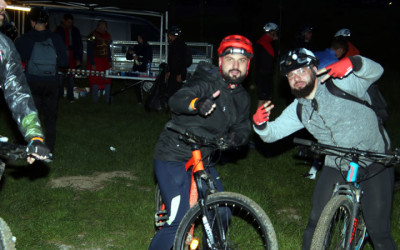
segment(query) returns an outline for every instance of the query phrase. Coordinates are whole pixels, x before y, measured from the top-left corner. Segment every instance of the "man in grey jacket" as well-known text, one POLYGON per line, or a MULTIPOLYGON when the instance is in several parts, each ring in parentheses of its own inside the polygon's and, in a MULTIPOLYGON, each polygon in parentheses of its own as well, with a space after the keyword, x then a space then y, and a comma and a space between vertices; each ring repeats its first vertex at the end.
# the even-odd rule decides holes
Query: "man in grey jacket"
MULTIPOLYGON (((274 106, 270 101, 259 107, 253 118, 255 132, 266 142, 273 142, 285 137, 305 127, 320 143, 343 147, 355 148, 377 152, 387 152, 390 148, 390 140, 386 132, 380 124, 374 111, 366 106, 353 101, 337 97, 330 93, 324 84, 326 80, 332 81, 336 86, 350 94, 364 100, 370 101, 367 90, 370 85, 380 78, 384 69, 377 63, 364 57, 358 56, 344 58, 338 62, 317 71, 318 61, 311 51, 303 48, 289 51, 281 60, 281 72, 287 76, 292 93, 296 98, 282 113, 275 121, 268 121, 270 113, 274 106), (301 114, 296 110, 301 103, 301 114)), ((374 245, 374 249, 396 249, 391 231, 390 222, 394 176, 394 168, 388 168, 360 184, 364 192, 362 199, 362 208, 369 234, 374 245)), ((310 249, 311 240, 321 212, 331 196, 334 183, 344 180, 339 168, 343 171, 348 171, 348 162, 341 162, 339 167, 335 162, 335 158, 327 156, 313 195, 313 205, 308 224, 304 233, 302 249, 310 249)), ((372 164, 367 167, 373 171, 383 166, 372 164)))

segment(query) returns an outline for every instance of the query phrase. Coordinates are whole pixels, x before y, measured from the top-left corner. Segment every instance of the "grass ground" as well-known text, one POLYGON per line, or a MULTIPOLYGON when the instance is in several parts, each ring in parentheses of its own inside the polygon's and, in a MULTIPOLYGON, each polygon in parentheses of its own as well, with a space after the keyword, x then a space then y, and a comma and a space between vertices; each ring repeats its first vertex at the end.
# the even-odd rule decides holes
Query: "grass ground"
MULTIPOLYGON (((20 160, 8 166, 1 182, 0 199, 0 214, 9 224, 17 239, 17 249, 147 249, 153 235, 154 178, 152 166, 153 150, 158 135, 169 117, 168 113, 146 112, 143 105, 137 105, 134 91, 131 89, 116 96, 112 105, 107 105, 104 101, 97 104, 92 103, 90 97, 81 98, 73 103, 61 99, 57 127, 57 142, 54 162, 47 164, 36 164, 30 167, 20 160), (115 152, 109 149, 114 146, 115 152)), ((262 151, 251 149, 242 153, 238 160, 217 166, 226 190, 241 193, 253 199, 266 211, 274 225, 278 237, 280 249, 300 249, 301 240, 311 206, 311 197, 315 182, 301 177, 309 168, 309 163, 294 158, 295 152, 290 139, 286 139, 266 147, 262 151), (269 153, 267 158, 265 152, 269 153)), ((382 89, 388 99, 390 110, 390 119, 387 124, 394 146, 400 145, 400 136, 397 123, 400 119, 398 94, 400 88, 395 81, 400 78, 397 71, 388 71, 382 80, 382 89)), ((16 142, 21 139, 7 111, 3 109, 0 115, 0 132, 16 142)), ((400 192, 396 192, 394 198, 392 225, 396 243, 400 246, 400 192)), ((126 82, 114 81, 114 90, 122 88, 126 82)), ((252 135, 253 141, 258 137, 252 135)), ((77 84, 86 84, 82 81, 77 84)))

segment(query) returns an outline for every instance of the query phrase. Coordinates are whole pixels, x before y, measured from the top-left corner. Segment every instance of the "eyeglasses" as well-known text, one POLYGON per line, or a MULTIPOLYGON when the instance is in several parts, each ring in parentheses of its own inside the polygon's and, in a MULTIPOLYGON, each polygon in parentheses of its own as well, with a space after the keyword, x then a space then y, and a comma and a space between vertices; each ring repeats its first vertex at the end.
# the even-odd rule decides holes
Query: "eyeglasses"
POLYGON ((292 71, 290 72, 286 75, 289 80, 294 79, 294 78, 296 75, 302 77, 300 76, 304 76, 306 73, 306 69, 310 67, 308 65, 307 67, 303 67, 292 71))

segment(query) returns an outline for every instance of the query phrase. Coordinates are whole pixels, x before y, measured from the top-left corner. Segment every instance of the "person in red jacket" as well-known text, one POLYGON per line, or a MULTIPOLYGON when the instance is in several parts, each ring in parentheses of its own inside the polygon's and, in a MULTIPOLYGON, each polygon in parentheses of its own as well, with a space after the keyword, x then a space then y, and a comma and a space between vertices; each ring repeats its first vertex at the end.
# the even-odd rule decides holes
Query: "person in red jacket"
POLYGON ((261 37, 255 44, 254 48, 255 52, 254 61, 255 59, 255 80, 257 88, 258 102, 258 107, 264 103, 269 100, 272 100, 273 92, 273 77, 274 63, 276 56, 277 58, 278 51, 277 47, 274 42, 278 40, 278 33, 279 27, 274 23, 270 22, 265 24, 263 28, 265 32, 261 37))
POLYGON ((91 71, 96 71, 96 74, 91 73, 89 77, 89 83, 91 88, 93 100, 94 102, 98 102, 98 90, 105 89, 105 93, 106 101, 110 103, 111 93, 111 78, 106 78, 101 73, 111 68, 111 51, 110 53, 111 36, 107 30, 107 22, 104 20, 100 20, 98 23, 96 28, 89 36, 87 44, 88 64, 88 69, 91 71))
POLYGON ((360 52, 357 47, 356 47, 349 41, 350 35, 351 37, 351 32, 349 29, 345 28, 339 30, 335 33, 334 37, 342 37, 347 41, 348 47, 346 54, 341 58, 343 58, 351 56, 360 55, 360 52))

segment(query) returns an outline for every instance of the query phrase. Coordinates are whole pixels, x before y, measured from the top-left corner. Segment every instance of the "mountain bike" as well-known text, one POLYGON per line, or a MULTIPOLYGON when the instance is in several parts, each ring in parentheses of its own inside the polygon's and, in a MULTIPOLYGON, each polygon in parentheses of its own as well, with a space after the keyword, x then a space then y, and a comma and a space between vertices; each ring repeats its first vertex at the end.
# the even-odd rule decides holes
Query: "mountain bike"
MULTIPOLYGON (((1 137, 0 140, 0 180, 2 176, 5 169, 5 162, 14 161, 20 159, 26 159, 27 157, 26 146, 8 143, 6 137, 1 137)), ((5 220, 0 217, 0 250, 15 250, 15 245, 16 239, 13 235, 8 225, 5 220)))
MULTIPOLYGON (((183 218, 177 230, 174 241, 174 249, 267 249, 278 250, 278 244, 275 232, 272 224, 269 218, 265 212, 256 202, 245 196, 237 193, 229 192, 217 192, 215 182, 213 178, 205 169, 200 151, 200 147, 212 147, 216 149, 222 150, 227 148, 225 141, 219 138, 215 138, 211 139, 195 135, 188 130, 183 129, 170 122, 167 124, 167 128, 178 133, 180 139, 184 141, 190 145, 192 150, 192 157, 186 164, 187 171, 192 171, 190 194, 190 208, 183 218)), ((156 208, 155 219, 156 229, 162 227, 168 217, 162 202, 160 191, 156 186, 156 208)))
POLYGON ((349 161, 349 169, 346 175, 341 171, 344 181, 343 183, 336 183, 332 196, 324 208, 317 224, 313 237, 311 245, 311 250, 332 249, 362 249, 363 244, 368 234, 366 226, 364 222, 363 212, 361 208, 361 197, 363 192, 359 185, 362 181, 372 177, 381 172, 379 171, 372 172, 364 175, 362 177, 358 176, 359 167, 364 167, 367 165, 365 161, 366 160, 376 163, 382 164, 382 170, 386 168, 400 163, 398 148, 394 153, 390 154, 372 152, 350 148, 346 148, 317 143, 309 140, 295 138, 294 142, 301 145, 307 146, 312 152, 321 154, 337 156, 340 159, 349 161))

